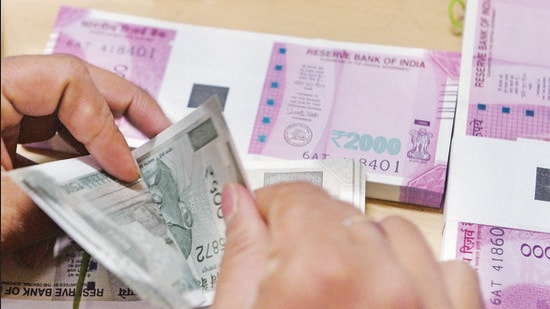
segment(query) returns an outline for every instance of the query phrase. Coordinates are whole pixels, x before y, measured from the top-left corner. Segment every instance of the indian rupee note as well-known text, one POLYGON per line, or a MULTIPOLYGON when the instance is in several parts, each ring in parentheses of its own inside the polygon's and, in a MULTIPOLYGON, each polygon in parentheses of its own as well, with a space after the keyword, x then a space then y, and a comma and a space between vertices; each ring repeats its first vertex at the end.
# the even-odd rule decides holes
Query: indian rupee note
POLYGON ((457 228, 456 258, 465 261, 475 268, 479 274, 481 291, 487 308, 550 308, 550 234, 548 233, 479 224, 460 222, 457 228))
POLYGON ((213 297, 225 242, 225 227, 221 210, 221 189, 226 182, 246 183, 242 168, 216 98, 212 98, 193 113, 133 152, 144 176, 134 183, 123 183, 106 174, 91 157, 85 157, 49 163, 10 172, 10 176, 23 187, 41 208, 81 246, 113 273, 138 293, 140 297, 160 307, 174 307, 208 305, 213 297))

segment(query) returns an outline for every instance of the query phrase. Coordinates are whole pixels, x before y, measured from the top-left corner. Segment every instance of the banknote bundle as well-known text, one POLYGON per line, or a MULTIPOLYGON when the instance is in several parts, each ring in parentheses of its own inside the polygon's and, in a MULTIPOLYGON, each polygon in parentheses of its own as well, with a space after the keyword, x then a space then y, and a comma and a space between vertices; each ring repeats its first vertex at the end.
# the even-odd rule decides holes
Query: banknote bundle
POLYGON ((481 289, 486 308, 550 308, 550 57, 550 43, 539 38, 548 36, 550 27, 550 4, 546 1, 477 0, 467 2, 459 93, 451 152, 445 207, 445 228, 442 254, 444 259, 458 259, 468 262, 479 274, 481 289))
MULTIPOLYGON (((449 145, 456 100, 460 55, 452 52, 313 39, 196 26, 153 19, 72 7, 61 7, 45 52, 72 54, 120 75, 144 88, 159 101, 165 111, 175 120, 185 116, 209 96, 215 94, 220 98, 228 124, 236 139, 237 148, 242 158, 278 158, 290 160, 312 160, 352 158, 363 164, 366 175, 368 197, 397 201, 439 208, 442 202, 446 178, 449 145)), ((122 119, 119 124, 129 142, 136 147, 146 139, 122 119)), ((51 140, 49 147, 62 148, 64 144, 51 140)))

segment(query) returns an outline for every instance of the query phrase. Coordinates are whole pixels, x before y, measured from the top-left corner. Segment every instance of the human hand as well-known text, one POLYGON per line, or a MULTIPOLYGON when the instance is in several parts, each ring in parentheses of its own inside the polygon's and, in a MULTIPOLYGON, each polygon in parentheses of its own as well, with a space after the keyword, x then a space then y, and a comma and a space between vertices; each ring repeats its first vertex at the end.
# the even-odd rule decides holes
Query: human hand
POLYGON ((482 303, 476 274, 467 264, 458 261, 438 262, 418 229, 410 222, 398 217, 389 217, 379 222, 369 219, 352 205, 334 199, 321 189, 308 183, 277 184, 255 191, 255 201, 246 189, 238 185, 229 185, 224 189, 222 203, 227 225, 227 240, 213 308, 482 308, 482 303))
POLYGON ((150 138, 172 124, 151 96, 138 87, 116 75, 68 55, 39 55, 2 58, 1 69, 1 150, 2 180, 1 249, 3 253, 33 246, 26 256, 31 265, 40 260, 40 256, 49 250, 50 239, 58 233, 58 229, 6 175, 5 171, 18 167, 16 149, 17 145, 50 139, 59 129, 82 144, 107 172, 124 181, 133 181, 139 177, 139 169, 123 136, 115 125, 114 118, 123 116, 150 138))

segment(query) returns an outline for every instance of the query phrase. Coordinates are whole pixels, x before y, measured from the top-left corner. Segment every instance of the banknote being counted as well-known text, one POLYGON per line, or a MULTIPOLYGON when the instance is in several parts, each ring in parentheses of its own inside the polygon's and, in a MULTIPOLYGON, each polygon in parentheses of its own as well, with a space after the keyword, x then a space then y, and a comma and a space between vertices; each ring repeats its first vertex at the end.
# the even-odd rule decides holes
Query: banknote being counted
MULTIPOLYGON (((225 227, 221 210, 221 193, 224 183, 233 182, 246 183, 242 168, 221 112, 219 101, 214 96, 194 112, 133 152, 144 176, 134 183, 122 183, 103 172, 91 157, 85 157, 49 163, 10 172, 10 176, 21 185, 44 211, 73 239, 111 272, 123 281, 143 299, 156 306, 167 308, 179 308, 211 304, 225 243, 225 227)), ((132 293, 121 293, 125 296, 132 293)))

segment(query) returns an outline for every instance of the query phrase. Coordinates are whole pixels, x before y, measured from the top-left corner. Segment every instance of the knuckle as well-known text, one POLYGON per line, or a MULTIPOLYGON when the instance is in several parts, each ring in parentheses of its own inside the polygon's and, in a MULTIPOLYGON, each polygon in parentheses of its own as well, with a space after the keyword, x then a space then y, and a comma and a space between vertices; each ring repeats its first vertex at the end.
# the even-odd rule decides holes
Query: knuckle
POLYGON ((331 296, 336 298, 343 293, 347 293, 351 281, 353 280, 354 274, 348 262, 345 261, 344 258, 337 254, 332 253, 322 254, 323 257, 319 258, 319 263, 311 263, 311 259, 305 260, 301 267, 304 278, 311 278, 309 288, 312 294, 317 295, 331 296))
POLYGON ((387 301, 389 302, 388 307, 395 308, 419 308, 421 305, 421 301, 420 301, 415 288, 410 282, 398 282, 390 287, 388 296, 387 301))
POLYGON ((67 78, 82 77, 82 75, 88 75, 88 71, 86 66, 84 62, 79 58, 75 56, 68 54, 59 54, 55 56, 59 58, 64 62, 64 65, 68 74, 67 78))
POLYGON ((389 231, 393 231, 397 233, 401 233, 402 232, 408 234, 420 234, 420 229, 410 221, 400 216, 391 215, 385 218, 380 221, 380 225, 382 226, 384 230, 389 231))
POLYGON ((370 282, 375 285, 373 291, 367 292, 367 301, 372 307, 379 308, 417 308, 421 307, 421 301, 419 297, 417 288, 409 276, 396 268, 392 269, 388 269, 386 273, 387 277, 383 280, 376 282, 370 282))

